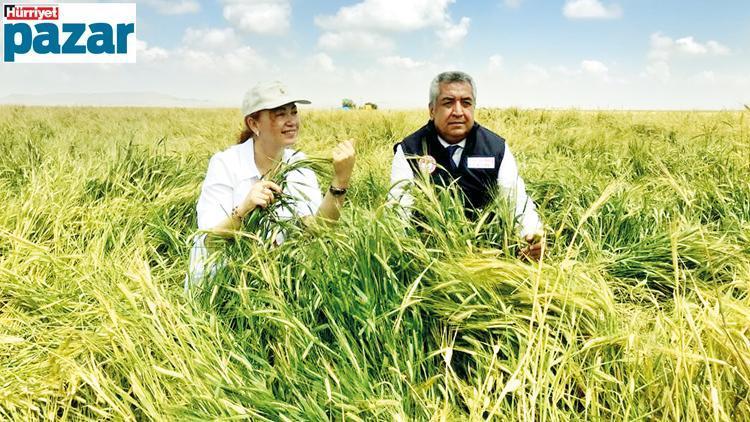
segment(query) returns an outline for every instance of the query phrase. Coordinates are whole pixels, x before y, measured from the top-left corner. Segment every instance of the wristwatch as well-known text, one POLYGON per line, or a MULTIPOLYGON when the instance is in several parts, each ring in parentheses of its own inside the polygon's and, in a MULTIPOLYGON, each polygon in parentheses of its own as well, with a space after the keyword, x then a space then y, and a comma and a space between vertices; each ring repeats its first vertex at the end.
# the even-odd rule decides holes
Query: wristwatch
POLYGON ((347 189, 345 188, 333 187, 335 186, 331 185, 329 187, 329 191, 332 195, 337 196, 341 196, 347 193, 347 189))

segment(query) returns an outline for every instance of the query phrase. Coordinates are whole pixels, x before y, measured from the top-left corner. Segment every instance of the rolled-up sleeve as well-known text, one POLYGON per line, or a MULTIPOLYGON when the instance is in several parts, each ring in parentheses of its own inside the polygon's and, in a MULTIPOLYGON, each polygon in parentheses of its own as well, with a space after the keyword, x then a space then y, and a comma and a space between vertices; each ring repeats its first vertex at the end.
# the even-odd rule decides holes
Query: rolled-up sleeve
POLYGON ((392 162, 390 179, 391 187, 388 195, 388 199, 397 202, 403 207, 407 208, 413 206, 413 198, 407 190, 415 177, 400 144, 396 149, 392 162))
POLYGON ((506 145, 505 153, 499 169, 498 178, 498 186, 502 194, 504 194, 515 211, 516 226, 522 237, 532 234, 542 230, 543 226, 539 217, 536 211, 536 207, 532 199, 527 196, 523 179, 519 175, 516 161, 510 150, 506 145))
POLYGON ((197 205, 197 211, 198 229, 205 230, 213 228, 225 218, 231 214, 232 206, 233 188, 227 165, 221 154, 216 154, 210 160, 197 205))

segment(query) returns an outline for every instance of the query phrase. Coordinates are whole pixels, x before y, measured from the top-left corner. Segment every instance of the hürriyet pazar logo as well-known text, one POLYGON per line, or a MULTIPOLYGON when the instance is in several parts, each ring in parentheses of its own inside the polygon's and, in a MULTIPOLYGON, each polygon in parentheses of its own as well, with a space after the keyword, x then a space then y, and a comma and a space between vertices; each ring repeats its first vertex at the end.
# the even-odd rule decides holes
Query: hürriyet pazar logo
POLYGON ((132 3, 53 3, 49 4, 27 3, 9 3, 2 5, 2 22, 0 36, 2 43, 2 61, 20 63, 136 63, 136 5, 132 3))

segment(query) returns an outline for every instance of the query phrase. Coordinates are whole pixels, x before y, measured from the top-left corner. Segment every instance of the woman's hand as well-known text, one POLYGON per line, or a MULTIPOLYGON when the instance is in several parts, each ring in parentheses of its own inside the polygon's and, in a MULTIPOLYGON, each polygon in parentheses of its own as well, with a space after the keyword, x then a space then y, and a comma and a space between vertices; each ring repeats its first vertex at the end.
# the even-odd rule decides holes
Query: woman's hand
POLYGON ((275 195, 281 193, 282 189, 276 184, 270 181, 261 180, 254 185, 237 211, 240 217, 244 217, 258 207, 265 208, 275 200, 275 195))
POLYGON ((348 188, 355 162, 355 147, 353 140, 346 140, 339 143, 333 150, 333 160, 334 174, 332 182, 332 186, 339 188, 348 188))

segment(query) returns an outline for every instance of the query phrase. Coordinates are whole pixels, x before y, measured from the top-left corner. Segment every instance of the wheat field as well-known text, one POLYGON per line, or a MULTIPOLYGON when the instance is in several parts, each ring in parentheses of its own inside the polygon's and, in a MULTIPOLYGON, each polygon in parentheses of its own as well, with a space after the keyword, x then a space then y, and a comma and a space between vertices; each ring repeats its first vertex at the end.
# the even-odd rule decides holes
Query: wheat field
MULTIPOLYGON (((231 145, 241 126, 238 111, 223 109, 57 108, 3 106, 0 115, 0 418, 16 420, 204 420, 208 419, 299 420, 688 420, 738 421, 750 419, 750 112, 617 112, 480 109, 476 120, 505 137, 519 162, 520 171, 548 229, 544 260, 533 264, 515 258, 521 243, 499 201, 476 222, 467 221, 455 192, 424 187, 415 194, 418 220, 408 221, 386 203, 392 145, 427 121, 427 111, 303 111, 298 149, 323 160, 338 139, 356 138, 358 153, 353 185, 340 223, 331 226, 290 223, 287 243, 271 248, 259 233, 266 221, 261 214, 218 252, 224 264, 213 279, 188 294, 182 292, 192 235, 196 232, 195 205, 210 154, 231 145)), ((324 165, 318 180, 326 187, 330 177, 324 165)))

